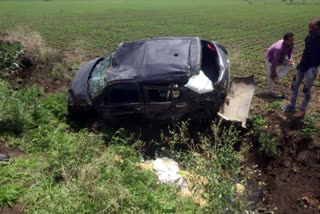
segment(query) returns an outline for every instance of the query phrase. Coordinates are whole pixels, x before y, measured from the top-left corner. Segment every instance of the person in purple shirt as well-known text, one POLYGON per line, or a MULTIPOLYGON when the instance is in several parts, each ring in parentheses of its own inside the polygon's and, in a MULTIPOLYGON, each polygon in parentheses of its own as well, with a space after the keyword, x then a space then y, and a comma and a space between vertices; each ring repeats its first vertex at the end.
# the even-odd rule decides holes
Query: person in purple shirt
POLYGON ((299 117, 303 116, 308 106, 311 96, 311 88, 315 79, 316 79, 317 74, 320 63, 320 18, 315 18, 310 21, 309 26, 309 35, 305 39, 305 47, 302 58, 297 68, 292 84, 291 89, 291 93, 290 104, 282 107, 283 110, 288 111, 292 111, 295 109, 298 91, 299 87, 304 79, 304 89, 303 87, 304 98, 299 111, 293 116, 299 117))
POLYGON ((275 43, 269 47, 266 53, 266 57, 267 77, 268 89, 270 96, 274 97, 278 97, 274 94, 274 84, 277 78, 280 77, 280 78, 284 76, 293 68, 293 64, 294 64, 292 59, 293 57, 294 39, 294 34, 290 32, 288 32, 283 36, 283 40, 280 40, 275 43))

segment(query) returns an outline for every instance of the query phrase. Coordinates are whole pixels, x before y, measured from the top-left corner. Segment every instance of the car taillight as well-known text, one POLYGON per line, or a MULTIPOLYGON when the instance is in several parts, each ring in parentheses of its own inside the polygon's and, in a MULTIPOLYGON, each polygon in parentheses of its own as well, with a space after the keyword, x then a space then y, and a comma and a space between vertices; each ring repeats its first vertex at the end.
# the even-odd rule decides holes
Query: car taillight
POLYGON ((209 43, 207 45, 208 48, 216 52, 216 48, 213 44, 209 43))

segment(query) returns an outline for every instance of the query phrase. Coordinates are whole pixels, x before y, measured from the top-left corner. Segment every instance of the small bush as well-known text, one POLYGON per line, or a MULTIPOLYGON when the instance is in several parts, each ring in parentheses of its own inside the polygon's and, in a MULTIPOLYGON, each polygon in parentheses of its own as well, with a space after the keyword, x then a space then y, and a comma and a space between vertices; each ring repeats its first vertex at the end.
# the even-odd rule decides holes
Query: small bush
POLYGON ((264 118, 263 116, 259 115, 255 114, 257 115, 253 115, 250 117, 252 121, 253 125, 253 134, 257 139, 260 145, 260 150, 265 154, 270 157, 272 157, 276 155, 277 153, 277 147, 278 143, 276 141, 271 135, 266 132, 267 122, 264 118))
POLYGON ((269 113, 270 112, 281 109, 281 106, 284 104, 280 101, 274 101, 269 103, 268 102, 266 109, 269 113))
POLYGON ((317 125, 319 120, 316 115, 315 112, 311 112, 307 114, 306 114, 302 120, 302 125, 301 132, 304 137, 311 137, 317 133, 317 125))
POLYGON ((23 48, 23 46, 18 42, 13 43, 5 42, 0 41, 0 70, 5 70, 16 69, 20 67, 21 65, 19 60, 19 56, 24 53, 23 48))
POLYGON ((22 133, 24 128, 34 126, 37 115, 39 101, 39 98, 43 92, 40 88, 34 87, 29 88, 24 91, 18 91, 13 89, 9 84, 4 81, 0 81, 0 101, 1 105, 0 120, 0 132, 8 131, 13 133, 18 134, 22 133))
POLYGON ((57 94, 53 94, 44 98, 41 103, 43 105, 44 109, 48 111, 56 118, 60 120, 62 120, 67 113, 66 96, 66 94, 64 93, 55 93, 57 94))
POLYGON ((36 128, 47 126, 45 127, 55 126, 58 120, 62 120, 67 111, 65 93, 50 95, 45 97, 44 93, 42 89, 38 87, 31 87, 25 90, 18 90, 14 89, 11 85, 4 81, 0 81, 0 106, 2 110, 0 112, 0 132, 11 132, 15 134, 21 134, 24 132, 31 132, 38 129, 36 128))

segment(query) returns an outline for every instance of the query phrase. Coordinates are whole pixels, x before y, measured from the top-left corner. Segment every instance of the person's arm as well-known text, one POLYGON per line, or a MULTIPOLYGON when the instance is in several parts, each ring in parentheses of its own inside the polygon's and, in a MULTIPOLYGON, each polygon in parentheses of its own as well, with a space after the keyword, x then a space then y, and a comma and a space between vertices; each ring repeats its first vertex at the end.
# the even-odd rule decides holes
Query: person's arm
POLYGON ((289 65, 293 65, 294 63, 293 59, 294 51, 294 46, 292 46, 292 47, 289 51, 288 57, 289 59, 289 65))
MULTIPOLYGON (((316 59, 317 63, 317 67, 319 67, 320 65, 320 49, 318 49, 316 54, 317 58, 316 59)), ((320 42, 319 42, 316 44, 320 46, 320 42)))
POLYGON ((289 60, 293 60, 294 51, 294 47, 291 47, 289 51, 288 56, 289 60))

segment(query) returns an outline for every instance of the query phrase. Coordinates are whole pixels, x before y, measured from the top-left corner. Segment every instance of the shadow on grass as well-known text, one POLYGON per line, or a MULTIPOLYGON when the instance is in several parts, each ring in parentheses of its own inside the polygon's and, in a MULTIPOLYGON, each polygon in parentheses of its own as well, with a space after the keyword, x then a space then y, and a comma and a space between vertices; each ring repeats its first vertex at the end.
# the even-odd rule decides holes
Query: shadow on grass
MULTIPOLYGON (((76 132, 86 128, 92 131, 106 134, 106 145, 110 141, 112 136, 119 130, 121 130, 125 136, 131 136, 136 140, 141 140, 143 144, 142 152, 146 158, 154 158, 158 155, 164 156, 168 156, 169 146, 170 142, 166 142, 163 138, 170 139, 171 135, 170 130, 179 131, 178 127, 181 123, 186 122, 188 123, 187 128, 187 135, 196 146, 200 141, 199 134, 211 134, 211 125, 221 119, 217 115, 204 119, 200 119, 198 118, 190 120, 189 118, 187 119, 176 121, 148 121, 139 117, 131 116, 124 116, 106 120, 91 112, 87 114, 82 114, 75 118, 68 118, 68 123, 72 128, 76 132)), ((236 123, 223 120, 220 124, 225 127, 235 126, 242 136, 249 130, 241 127, 241 123, 236 123)), ((188 145, 176 143, 175 146, 175 150, 184 151, 190 149, 188 145)))
POLYGON ((282 94, 280 95, 271 95, 267 92, 264 92, 254 95, 257 96, 257 97, 270 102, 278 100, 282 100, 286 99, 286 96, 282 94))

